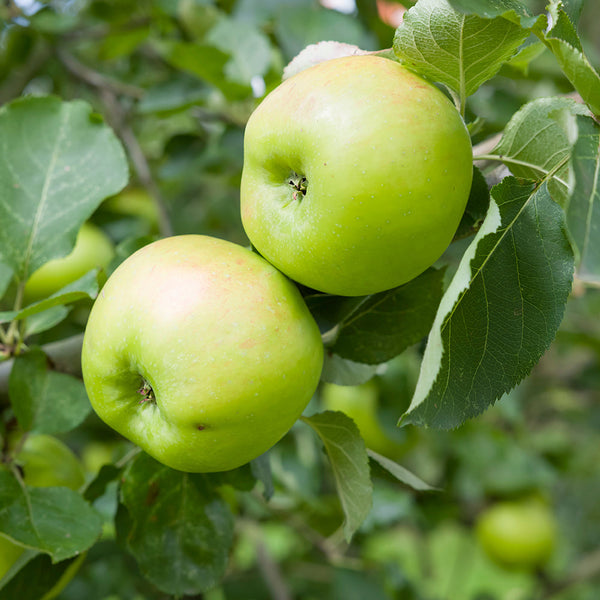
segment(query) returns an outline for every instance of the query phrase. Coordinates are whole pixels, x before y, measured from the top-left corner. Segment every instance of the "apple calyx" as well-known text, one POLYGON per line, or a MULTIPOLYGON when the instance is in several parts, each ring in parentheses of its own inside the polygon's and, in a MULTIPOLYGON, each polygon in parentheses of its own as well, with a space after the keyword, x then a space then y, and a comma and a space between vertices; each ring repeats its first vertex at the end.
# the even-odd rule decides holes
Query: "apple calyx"
POLYGON ((141 387, 136 392, 141 395, 142 399, 138 402, 141 404, 147 402, 156 403, 156 399, 151 385, 142 377, 142 383, 141 387))
POLYGON ((294 200, 302 199, 298 195, 304 196, 306 195, 308 183, 307 178, 299 175, 294 172, 291 176, 288 182, 291 187, 295 190, 292 195, 294 200))

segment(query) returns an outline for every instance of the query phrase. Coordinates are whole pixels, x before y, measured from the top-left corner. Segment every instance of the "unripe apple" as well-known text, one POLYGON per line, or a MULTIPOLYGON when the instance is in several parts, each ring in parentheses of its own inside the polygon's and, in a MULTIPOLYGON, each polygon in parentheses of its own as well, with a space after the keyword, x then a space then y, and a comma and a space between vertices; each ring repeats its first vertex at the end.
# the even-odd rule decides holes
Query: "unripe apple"
POLYGON ((51 260, 43 265, 30 276, 24 288, 24 297, 27 303, 43 299, 53 294, 69 284, 75 281, 92 269, 97 267, 106 268, 114 256, 114 248, 112 242, 100 228, 88 222, 83 224, 78 233, 75 245, 71 253, 67 256, 51 260))
POLYGON ((401 454, 403 447, 388 436, 378 418, 379 388, 373 379, 363 384, 355 386, 344 386, 328 383, 323 385, 321 392, 322 405, 325 410, 342 411, 355 422, 367 447, 390 458, 395 458, 401 454))
POLYGON ((491 559, 505 567, 520 569, 532 569, 544 565, 551 555, 555 547, 557 531, 556 520, 550 508, 537 497, 523 500, 497 503, 485 511, 479 516, 476 526, 477 537, 482 546, 491 559))
POLYGON ((251 116, 246 126, 241 193, 242 222, 248 237, 259 253, 292 279, 323 292, 350 296, 374 293, 403 284, 420 274, 435 262, 451 242, 465 208, 472 180, 472 152, 469 134, 462 119, 450 100, 437 88, 394 61, 371 55, 361 55, 327 60, 288 79, 266 97, 251 116))
POLYGON ((323 351, 319 330, 296 287, 260 256, 236 244, 198 234, 165 238, 142 248, 120 265, 108 280, 92 309, 85 334, 82 353, 83 376, 89 398, 98 415, 110 426, 164 464, 183 471, 202 472, 229 470, 251 461, 274 445, 299 417, 316 388, 322 367, 323 351))

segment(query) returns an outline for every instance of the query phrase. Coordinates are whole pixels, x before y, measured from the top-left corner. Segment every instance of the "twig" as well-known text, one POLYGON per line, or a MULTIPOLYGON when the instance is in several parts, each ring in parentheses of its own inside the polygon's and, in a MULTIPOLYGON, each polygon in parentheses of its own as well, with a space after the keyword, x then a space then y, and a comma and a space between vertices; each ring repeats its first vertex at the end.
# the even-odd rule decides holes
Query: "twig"
POLYGON ((142 98, 144 94, 144 89, 115 80, 93 70, 81 63, 71 54, 62 48, 56 47, 56 54, 65 67, 74 75, 88 84, 94 87, 111 90, 114 94, 129 96, 136 99, 142 98))
MULTIPOLYGON (((81 361, 80 361, 83 338, 83 333, 75 336, 45 345, 42 349, 53 363, 53 368, 57 371, 77 375, 81 375, 81 361)), ((10 359, 0 363, 0 396, 8 394, 8 383, 14 360, 10 359)))
POLYGON ((548 600, 555 596, 559 593, 577 584, 591 579, 600 575, 600 548, 582 558, 575 566, 571 573, 567 577, 562 580, 553 582, 549 582, 539 598, 539 600, 548 600))

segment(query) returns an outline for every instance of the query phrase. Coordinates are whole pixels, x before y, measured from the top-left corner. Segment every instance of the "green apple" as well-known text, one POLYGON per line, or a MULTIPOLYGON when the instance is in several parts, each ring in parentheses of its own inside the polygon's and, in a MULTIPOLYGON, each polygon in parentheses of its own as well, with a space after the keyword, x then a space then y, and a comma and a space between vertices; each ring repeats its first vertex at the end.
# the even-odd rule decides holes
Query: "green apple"
POLYGON ((75 490, 79 489, 85 482, 85 474, 81 462, 68 446, 53 436, 42 434, 29 434, 15 459, 22 469, 25 483, 30 486, 39 487, 63 486, 75 490))
POLYGON ((555 547, 557 532, 556 520, 550 508, 540 498, 528 498, 523 500, 500 502, 485 510, 479 517, 476 524, 477 537, 488 556, 497 563, 507 568, 532 569, 544 565, 550 557, 555 547))
POLYGON ((344 386, 328 383, 323 385, 321 391, 322 406, 325 410, 342 411, 355 422, 367 447, 380 454, 393 458, 398 457, 402 452, 402 446, 390 438, 385 431, 378 417, 379 388, 373 379, 361 385, 355 386, 344 386))
POLYGON ((242 220, 247 235, 258 252, 289 277, 305 285, 327 293, 352 296, 375 293, 408 282, 432 265, 450 244, 467 203, 472 179, 472 151, 470 138, 460 114, 441 91, 392 60, 371 55, 359 55, 328 60, 298 73, 273 90, 250 116, 245 133, 241 197, 242 220))
POLYGON ((107 282, 92 309, 84 337, 82 356, 83 377, 92 406, 105 422, 163 464, 182 471, 203 472, 230 470, 262 454, 281 438, 300 415, 316 388, 322 367, 323 349, 319 330, 296 287, 262 257, 236 244, 206 236, 186 235, 163 239, 142 248, 120 265, 107 282))
MULTIPOLYGON (((15 457, 15 462, 22 468, 24 482, 30 486, 39 487, 63 486, 75 490, 79 489, 85 482, 84 472, 81 464, 71 449, 58 439, 46 434, 29 434, 15 457)), ((24 551, 23 547, 0 535, 0 580, 4 576, 24 551)))
POLYGON ((111 213, 123 217, 132 217, 143 220, 151 232, 158 232, 159 228, 159 216, 156 204, 147 191, 143 188, 135 187, 131 187, 124 190, 118 194, 107 199, 102 203, 102 208, 111 213))
POLYGON ((27 303, 32 302, 46 298, 84 275, 93 268, 98 267, 106 268, 114 255, 114 248, 112 242, 100 228, 88 222, 83 224, 78 233, 75 245, 71 253, 67 256, 51 260, 43 265, 30 276, 24 288, 24 296, 27 303))

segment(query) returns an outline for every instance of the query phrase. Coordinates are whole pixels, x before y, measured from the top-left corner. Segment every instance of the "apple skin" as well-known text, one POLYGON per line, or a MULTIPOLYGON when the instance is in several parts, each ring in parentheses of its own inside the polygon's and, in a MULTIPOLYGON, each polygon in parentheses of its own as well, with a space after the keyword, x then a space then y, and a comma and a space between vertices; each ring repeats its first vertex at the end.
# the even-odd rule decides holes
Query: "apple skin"
POLYGON ((82 354, 83 377, 91 403, 102 420, 165 465, 187 472, 207 472, 233 469, 252 460, 273 446, 299 417, 317 387, 323 363, 323 349, 319 330, 296 287, 260 256, 236 244, 206 236, 186 235, 163 239, 142 248, 122 263, 108 280, 91 311, 84 338, 82 354), (153 389, 147 401, 138 391, 145 381, 153 389))
POLYGON ((523 500, 499 502, 486 510, 479 516, 476 525, 476 535, 481 545, 490 558, 498 564, 507 568, 529 570, 542 566, 548 561, 555 547, 557 532, 556 520, 550 508, 538 498, 528 498, 523 500))
POLYGON ((24 297, 27 303, 37 301, 48 297, 84 275, 93 268, 99 267, 106 268, 114 256, 114 247, 111 240, 100 228, 88 222, 83 224, 78 233, 75 245, 71 253, 67 256, 51 260, 43 265, 30 276, 24 288, 24 297))
POLYGON ((458 111, 441 91, 392 60, 370 55, 358 55, 327 60, 288 79, 266 97, 250 117, 245 131, 244 162, 241 185, 241 210, 244 229, 257 251, 290 278, 325 293, 351 296, 371 294, 401 285, 419 275, 436 261, 451 242, 467 203, 472 179, 472 149, 469 134, 458 111), (305 187, 305 194, 295 187, 305 187))

